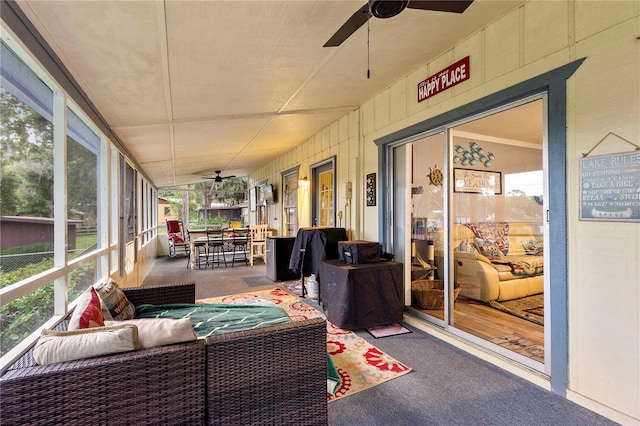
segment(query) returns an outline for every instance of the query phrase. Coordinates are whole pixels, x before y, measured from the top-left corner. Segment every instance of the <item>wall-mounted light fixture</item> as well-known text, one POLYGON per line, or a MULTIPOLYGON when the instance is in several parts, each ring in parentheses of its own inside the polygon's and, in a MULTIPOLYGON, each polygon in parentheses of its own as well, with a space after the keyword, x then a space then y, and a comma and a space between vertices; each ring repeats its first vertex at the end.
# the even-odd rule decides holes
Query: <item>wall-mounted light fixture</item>
POLYGON ((309 188, 309 185, 310 183, 307 176, 303 176, 298 182, 300 187, 305 190, 309 188))

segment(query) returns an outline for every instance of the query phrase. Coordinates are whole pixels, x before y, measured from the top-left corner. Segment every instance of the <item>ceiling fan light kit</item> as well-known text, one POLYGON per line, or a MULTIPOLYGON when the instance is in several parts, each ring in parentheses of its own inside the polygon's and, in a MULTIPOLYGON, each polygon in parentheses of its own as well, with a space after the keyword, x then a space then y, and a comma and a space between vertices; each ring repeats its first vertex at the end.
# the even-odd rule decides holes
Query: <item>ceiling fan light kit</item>
POLYGON ((392 17, 398 14, 408 6, 409 0, 403 1, 371 1, 370 5, 371 9, 371 13, 374 17, 384 19, 392 17))
POLYGON ((202 178, 207 179, 213 180, 215 183, 219 183, 226 179, 234 178, 235 176, 236 175, 225 176, 221 176, 221 172, 220 170, 216 170, 215 172, 216 176, 202 176, 202 178))
POLYGON ((370 0, 369 2, 357 10, 322 47, 338 47, 373 16, 377 18, 386 19, 397 15, 406 8, 433 11, 456 13, 462 13, 472 4, 473 0, 376 0, 370 0))

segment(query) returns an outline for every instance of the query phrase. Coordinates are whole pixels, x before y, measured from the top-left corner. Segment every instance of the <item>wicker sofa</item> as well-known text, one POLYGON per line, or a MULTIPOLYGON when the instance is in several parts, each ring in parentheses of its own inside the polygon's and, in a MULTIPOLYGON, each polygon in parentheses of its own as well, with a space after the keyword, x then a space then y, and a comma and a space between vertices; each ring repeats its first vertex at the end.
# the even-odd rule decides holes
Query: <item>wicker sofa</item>
MULTIPOLYGON (((201 340, 112 355, 46 365, 36 365, 31 350, 10 366, 0 379, 0 425, 100 424, 124 424, 147 425, 170 424, 327 424, 326 372, 326 325, 322 319, 289 323, 247 331, 217 335, 201 340)), ((195 283, 185 283, 124 289, 127 298, 134 304, 195 303, 195 283)), ((57 326, 57 330, 66 330, 68 319, 57 326)))
POLYGON ((506 261, 510 259, 523 260, 534 258, 527 256, 522 244, 534 240, 542 240, 538 224, 519 222, 510 222, 508 228, 508 255, 503 262, 493 261, 482 255, 475 250, 465 251, 463 247, 467 245, 473 245, 477 242, 474 232, 465 225, 455 224, 452 231, 452 236, 454 251, 455 273, 455 281, 461 288, 460 295, 487 302, 494 300, 502 301, 525 297, 544 292, 544 275, 539 271, 529 274, 514 274, 513 269, 506 261))

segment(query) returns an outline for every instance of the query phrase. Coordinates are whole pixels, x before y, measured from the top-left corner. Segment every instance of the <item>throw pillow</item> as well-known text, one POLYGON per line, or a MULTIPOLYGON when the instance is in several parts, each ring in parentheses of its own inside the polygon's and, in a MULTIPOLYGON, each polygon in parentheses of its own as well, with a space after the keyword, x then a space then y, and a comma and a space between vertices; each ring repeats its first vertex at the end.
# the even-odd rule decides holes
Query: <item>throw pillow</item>
POLYGON ((475 247, 469 240, 470 239, 465 239, 460 242, 460 243, 456 249, 456 251, 460 252, 473 253, 477 252, 476 248, 475 247))
POLYGON ((141 348, 147 348, 191 341, 198 339, 189 318, 176 319, 158 318, 156 319, 136 319, 121 321, 105 321, 105 325, 109 326, 121 324, 127 324, 136 325, 141 348))
POLYGON ((173 242, 173 244, 177 244, 184 243, 184 242, 183 238, 179 235, 175 234, 169 234, 168 237, 169 240, 173 242))
POLYGON ((42 330, 41 336, 35 346, 33 355, 36 362, 41 365, 81 359, 97 356, 132 351, 139 348, 137 329, 133 324, 110 327, 97 327, 83 330, 65 331, 42 330))
POLYGON ((477 223, 469 223, 465 224, 474 234, 478 238, 495 242, 504 255, 507 255, 509 248, 509 242, 508 238, 509 224, 508 222, 479 222, 477 223))
POLYGON ((103 326, 104 324, 101 301, 93 286, 82 293, 78 299, 78 302, 72 314, 68 328, 70 330, 75 330, 103 326))
POLYGON ((109 278, 101 283, 97 284, 94 286, 105 307, 104 317, 108 319, 119 320, 125 320, 135 318, 135 306, 129 302, 124 293, 119 287, 116 282, 109 278))
POLYGON ((530 240, 522 242, 522 245, 527 255, 540 255, 542 254, 544 249, 543 246, 543 241, 541 240, 530 240))
POLYGON ((480 239, 476 239, 475 244, 477 249, 481 254, 490 259, 497 259, 503 256, 503 252, 500 249, 495 242, 487 240, 480 239))

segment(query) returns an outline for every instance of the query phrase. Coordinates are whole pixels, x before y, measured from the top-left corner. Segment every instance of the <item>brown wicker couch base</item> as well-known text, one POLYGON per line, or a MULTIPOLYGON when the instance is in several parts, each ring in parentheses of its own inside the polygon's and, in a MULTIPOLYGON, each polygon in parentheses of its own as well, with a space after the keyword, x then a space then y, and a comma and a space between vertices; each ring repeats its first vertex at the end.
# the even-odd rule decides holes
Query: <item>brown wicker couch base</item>
POLYGON ((326 324, 323 319, 317 318, 235 333, 215 335, 207 339, 207 418, 210 425, 238 425, 261 424, 296 425, 326 425, 328 421, 326 387, 327 380, 326 357, 326 324), (232 374, 220 374, 230 370, 232 374))
MULTIPOLYGON (((194 342, 159 347, 133 352, 40 366, 36 365, 31 350, 16 361, 0 379, 0 425, 82 425, 91 424, 172 425, 177 424, 200 425, 205 424, 246 425, 250 424, 309 425, 327 424, 326 372, 326 326, 324 320, 316 319, 245 331, 223 334, 194 342)), ((195 283, 183 284, 142 287, 124 290, 132 304, 195 303, 195 283)), ((55 328, 65 330, 67 321, 55 328)))
MULTIPOLYGON (((203 424, 205 420, 204 404, 205 396, 205 358, 204 342, 198 341, 189 343, 164 346, 131 352, 40 366, 35 363, 31 350, 18 360, 0 379, 0 425, 100 424, 124 424, 147 425, 170 424, 203 424)), ((193 303, 195 298, 195 285, 191 283, 165 286, 151 286, 124 290, 128 298, 134 303, 193 303)), ((65 330, 69 321, 64 321, 56 329, 65 330)))

